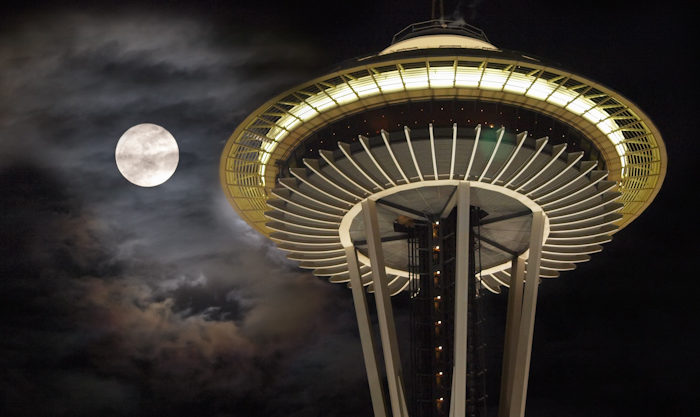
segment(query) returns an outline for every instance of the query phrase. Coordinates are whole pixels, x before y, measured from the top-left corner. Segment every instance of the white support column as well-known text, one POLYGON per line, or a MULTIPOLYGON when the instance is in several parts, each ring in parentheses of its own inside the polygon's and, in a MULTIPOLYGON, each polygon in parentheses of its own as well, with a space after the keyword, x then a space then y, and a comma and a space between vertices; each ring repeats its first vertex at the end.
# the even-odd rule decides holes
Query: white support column
POLYGON ((513 375, 514 371, 516 346, 522 312, 523 294, 523 283, 525 268, 525 259, 520 257, 515 257, 512 262, 510 285, 508 295, 508 300, 502 368, 501 385, 499 404, 499 417, 507 417, 510 409, 510 396, 512 391, 513 375))
POLYGON ((536 304, 539 283, 540 261, 542 249, 545 221, 544 212, 538 211, 533 213, 528 260, 522 310, 515 354, 515 364, 512 377, 513 379, 508 417, 524 417, 532 346, 536 304))
POLYGON ((360 270, 356 252, 354 246, 344 247, 347 260, 353 298, 363 353, 374 413, 374 417, 387 417, 387 412, 385 395, 380 380, 379 373, 377 352, 375 346, 375 341, 372 331, 365 291, 362 283, 360 270))
POLYGON ((454 407, 455 401, 451 400, 455 397, 454 394, 454 388, 455 386, 454 381, 455 377, 454 368, 453 369, 451 385, 450 404, 449 416, 453 416, 454 414, 454 407))
POLYGON ((450 417, 465 417, 466 413, 467 349, 467 324, 468 304, 469 256, 470 220, 470 189, 468 181, 461 181, 457 187, 457 200, 456 263, 455 289, 454 348, 454 357, 453 380, 450 417))
POLYGON ((383 350, 393 417, 408 417, 407 408, 403 391, 402 373, 395 326, 388 285, 383 254, 380 237, 376 206, 374 201, 367 199, 362 202, 362 208, 369 254, 374 284, 376 305, 383 350))

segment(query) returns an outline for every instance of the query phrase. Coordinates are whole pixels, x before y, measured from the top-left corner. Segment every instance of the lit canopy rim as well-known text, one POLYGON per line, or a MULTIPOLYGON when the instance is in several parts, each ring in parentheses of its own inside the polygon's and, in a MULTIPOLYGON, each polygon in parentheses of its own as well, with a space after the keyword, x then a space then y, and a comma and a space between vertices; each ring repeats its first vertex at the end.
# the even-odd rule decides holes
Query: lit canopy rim
MULTIPOLYGON (((441 49, 401 52, 380 56, 373 56, 351 62, 335 72, 316 78, 299 86, 290 89, 269 100, 248 116, 237 128, 227 142, 221 157, 220 178, 228 200, 245 221, 264 235, 269 235, 269 230, 264 226, 263 207, 251 208, 249 202, 253 200, 264 202, 274 184, 274 179, 276 175, 274 161, 282 159, 301 141, 313 131, 331 122, 370 107, 360 98, 346 105, 335 106, 326 112, 321 112, 315 119, 315 125, 309 128, 291 141, 281 141, 276 153, 277 157, 268 156, 262 169, 265 174, 255 186, 244 185, 226 178, 230 171, 227 165, 233 148, 244 131, 255 121, 286 97, 296 94, 311 86, 322 84, 327 80, 339 77, 349 81, 348 74, 361 70, 371 70, 379 66, 387 66, 404 64, 410 62, 426 62, 443 60, 468 61, 481 60, 485 63, 524 65, 537 71, 558 74, 562 77, 574 78, 601 92, 631 111, 642 124, 647 128, 655 146, 649 149, 656 149, 659 155, 657 172, 646 177, 656 177, 652 188, 645 189, 648 193, 644 201, 633 201, 641 205, 620 224, 621 229, 642 213, 656 196, 664 180, 667 168, 667 153, 659 131, 646 114, 635 104, 610 88, 573 73, 564 71, 554 67, 542 65, 539 60, 524 55, 511 52, 455 49, 441 49), (346 107, 353 107, 350 112, 342 112, 346 107), (333 119, 329 114, 338 109, 333 119), (243 188, 249 192, 245 195, 243 188), (232 194, 237 190, 239 195, 232 194), (266 177, 272 180, 266 182, 266 177)), ((421 90, 404 90, 397 93, 380 93, 369 98, 378 97, 373 107, 379 107, 387 102, 380 99, 392 96, 393 102, 407 102, 418 97, 419 101, 432 99, 477 99, 494 102, 504 102, 493 95, 508 95, 503 91, 487 91, 482 88, 429 88, 421 90), (425 91, 431 94, 421 96, 415 92, 425 91)), ((605 151, 607 145, 608 154, 613 143, 603 143, 595 138, 588 137, 598 146, 610 167, 615 167, 615 161, 609 161, 605 151)), ((620 171, 611 170, 611 178, 620 179, 620 171)), ((522 101, 527 101, 528 97, 521 96, 522 101)), ((552 112, 550 116, 558 116, 552 112)), ((545 112, 540 108, 535 110, 545 112)))

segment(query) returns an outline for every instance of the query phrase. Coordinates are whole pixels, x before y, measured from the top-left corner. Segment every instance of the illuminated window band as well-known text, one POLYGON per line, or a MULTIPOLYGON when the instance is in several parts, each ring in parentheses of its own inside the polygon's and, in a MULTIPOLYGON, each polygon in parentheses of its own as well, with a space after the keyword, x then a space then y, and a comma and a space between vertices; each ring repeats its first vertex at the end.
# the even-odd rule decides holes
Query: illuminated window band
MULTIPOLYGON (((330 78, 308 84, 283 97, 270 106, 259 109, 248 123, 237 130, 223 166, 222 178, 238 211, 264 234, 265 189, 271 189, 275 184, 266 184, 266 172, 272 156, 289 134, 311 120, 333 109, 341 108, 352 103, 394 93, 424 91, 467 88, 473 91, 491 91, 508 93, 550 104, 577 117, 587 120, 610 141, 619 159, 620 167, 619 191, 623 194, 620 200, 626 205, 622 227, 639 214, 653 198, 661 184, 665 170, 663 145, 647 119, 643 119, 619 98, 586 80, 553 69, 502 60, 472 61, 457 59, 440 60, 420 58, 391 64, 384 63, 352 69, 330 78), (245 213, 257 212, 257 217, 245 213)), ((285 144, 291 148, 297 144, 285 144)))

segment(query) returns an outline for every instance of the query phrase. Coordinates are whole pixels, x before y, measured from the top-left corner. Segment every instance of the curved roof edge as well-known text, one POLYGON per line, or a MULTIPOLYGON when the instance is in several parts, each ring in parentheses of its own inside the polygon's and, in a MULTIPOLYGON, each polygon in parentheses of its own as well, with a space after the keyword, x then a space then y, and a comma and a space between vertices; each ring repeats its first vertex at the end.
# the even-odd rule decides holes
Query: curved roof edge
POLYGON ((438 34, 434 35, 427 35, 406 39, 393 44, 381 51, 378 55, 383 55, 398 52, 420 49, 458 48, 494 50, 499 50, 495 46, 485 41, 462 35, 448 34, 438 34))

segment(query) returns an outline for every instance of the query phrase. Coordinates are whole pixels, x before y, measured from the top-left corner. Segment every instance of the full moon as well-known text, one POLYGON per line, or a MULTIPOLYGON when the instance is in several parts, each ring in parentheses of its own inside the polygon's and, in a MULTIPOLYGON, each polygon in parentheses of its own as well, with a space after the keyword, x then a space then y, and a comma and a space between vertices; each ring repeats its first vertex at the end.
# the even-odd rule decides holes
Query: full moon
POLYGON ((117 166, 122 175, 133 184, 143 187, 153 187, 161 184, 168 180, 176 170, 179 160, 179 149, 175 138, 164 128, 155 124, 145 123, 130 127, 120 138, 115 149, 115 157, 117 166))

